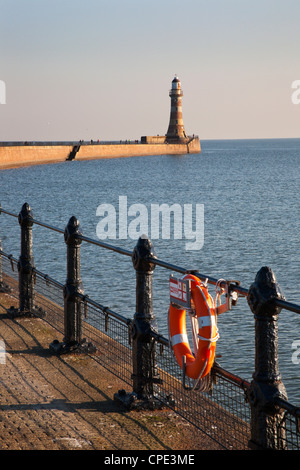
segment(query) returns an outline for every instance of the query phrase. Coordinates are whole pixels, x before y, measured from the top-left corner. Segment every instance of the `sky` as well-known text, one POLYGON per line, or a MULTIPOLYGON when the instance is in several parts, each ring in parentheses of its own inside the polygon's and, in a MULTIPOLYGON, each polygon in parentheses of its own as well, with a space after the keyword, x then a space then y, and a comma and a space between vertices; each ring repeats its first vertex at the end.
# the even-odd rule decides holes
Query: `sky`
POLYGON ((143 135, 164 135, 167 131, 170 114, 169 88, 176 73, 180 79, 183 91, 183 119, 187 135, 197 134, 202 139, 300 138, 300 105, 292 102, 292 83, 300 79, 300 0, 83 0, 0 0, 0 83, 5 84, 5 103, 0 103, 0 141, 19 140, 59 140, 98 139, 103 140, 138 139, 143 135))

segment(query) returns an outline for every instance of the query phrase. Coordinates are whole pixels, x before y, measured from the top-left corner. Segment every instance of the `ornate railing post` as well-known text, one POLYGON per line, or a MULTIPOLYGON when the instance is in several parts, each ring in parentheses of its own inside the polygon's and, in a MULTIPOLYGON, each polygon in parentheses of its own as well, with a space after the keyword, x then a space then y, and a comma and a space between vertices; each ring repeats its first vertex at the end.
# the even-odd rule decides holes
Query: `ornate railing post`
POLYGON ((79 296, 84 293, 81 277, 81 273, 80 248, 82 241, 79 237, 82 235, 79 222, 75 216, 72 216, 67 225, 64 232, 64 238, 67 248, 67 277, 64 289, 64 339, 61 344, 56 340, 50 345, 50 349, 56 353, 66 353, 70 352, 83 353, 94 352, 95 348, 82 337, 83 303, 79 296))
POLYGON ((255 281, 250 287, 247 300, 255 318, 255 370, 251 384, 249 396, 249 400, 251 409, 251 439, 248 446, 257 449, 285 449, 284 411, 279 408, 276 403, 277 398, 287 399, 285 388, 281 380, 278 363, 278 318, 281 308, 277 307, 275 301, 277 299, 284 299, 282 292, 274 274, 270 268, 266 267, 262 267, 256 276, 255 281))
POLYGON ((153 272, 156 265, 149 260, 156 257, 151 241, 145 237, 140 237, 133 251, 132 257, 133 265, 136 271, 136 312, 134 316, 134 320, 131 326, 133 372, 132 376, 133 382, 133 393, 127 395, 123 390, 114 396, 124 403, 128 408, 139 407, 148 407, 153 408, 160 407, 163 405, 155 398, 156 390, 156 384, 160 382, 157 370, 157 362, 156 343, 150 332, 157 332, 156 320, 153 311, 153 272))
POLYGON ((28 315, 35 315, 34 300, 34 277, 33 270, 34 266, 33 247, 32 233, 33 219, 32 211, 28 203, 24 203, 18 217, 19 224, 21 228, 21 253, 18 261, 19 283, 19 314, 28 315))
POLYGON ((156 266, 148 259, 156 256, 151 241, 147 238, 140 237, 134 250, 132 257, 133 265, 136 271, 136 312, 134 316, 133 335, 133 390, 136 394, 138 398, 149 398, 155 396, 155 384, 158 380, 156 357, 156 346, 155 342, 151 337, 151 331, 157 332, 156 320, 153 311, 153 272, 156 266))
POLYGON ((84 293, 80 270, 81 269, 80 260, 80 248, 82 241, 76 236, 82 234, 78 220, 73 215, 70 219, 65 229, 64 236, 65 242, 67 246, 67 277, 64 289, 64 340, 67 346, 77 346, 81 343, 82 337, 82 304, 76 294, 82 294, 84 293))

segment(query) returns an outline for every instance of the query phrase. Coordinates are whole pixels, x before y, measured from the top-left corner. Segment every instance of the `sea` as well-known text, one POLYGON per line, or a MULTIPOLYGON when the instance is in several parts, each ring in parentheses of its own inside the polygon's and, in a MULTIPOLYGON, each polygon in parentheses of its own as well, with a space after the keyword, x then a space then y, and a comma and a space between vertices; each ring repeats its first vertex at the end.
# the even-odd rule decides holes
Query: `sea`
MULTIPOLYGON (((164 204, 182 210, 182 224, 188 221, 187 214, 193 214, 192 228, 200 231, 198 244, 189 245, 191 232, 176 229, 175 217, 170 219, 170 233, 163 232, 163 223, 152 242, 157 258, 188 269, 194 269, 206 276, 221 279, 239 281, 241 286, 248 289, 262 265, 272 269, 287 301, 300 304, 300 139, 268 139, 264 140, 213 140, 201 141, 201 154, 149 156, 66 162, 47 165, 39 165, 0 171, 0 203, 3 209, 18 214, 25 201, 30 205, 35 219, 63 230, 72 216, 78 218, 83 235, 99 241, 99 233, 108 237, 103 241, 132 251, 139 237, 148 228, 148 235, 151 240, 151 209, 164 204), (120 200, 127 209, 127 218, 119 232, 120 200), (148 224, 145 228, 145 211, 148 216, 148 224), (103 229, 105 216, 107 233, 103 229), (183 211, 187 206, 191 212, 183 211)), ((131 319, 135 312, 135 273, 131 258, 86 242, 81 243, 81 275, 85 292, 90 298, 131 319)), ((236 306, 218 317, 219 338, 216 349, 219 365, 247 380, 253 379, 255 345, 254 318, 244 297, 239 297, 236 306)), ((300 315, 283 309, 279 316, 279 368, 289 401, 295 405, 300 406, 300 315)), ((33 231, 33 245, 35 265, 40 270, 64 284, 66 277, 66 248, 63 235, 34 224, 33 231)), ((159 333, 168 337, 169 275, 175 273, 156 265, 153 277, 153 305, 159 333)), ((20 247, 20 231, 16 217, 0 214, 0 236, 4 251, 18 258, 20 247)), ((215 297, 215 286, 209 286, 210 294, 215 297)))

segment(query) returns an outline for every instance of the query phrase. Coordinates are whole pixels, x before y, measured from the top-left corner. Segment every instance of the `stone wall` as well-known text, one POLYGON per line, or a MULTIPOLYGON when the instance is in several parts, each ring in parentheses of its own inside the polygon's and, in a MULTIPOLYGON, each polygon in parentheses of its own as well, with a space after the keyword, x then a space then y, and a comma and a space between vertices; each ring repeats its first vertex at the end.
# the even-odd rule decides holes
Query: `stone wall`
POLYGON ((27 145, 25 146, 14 146, 0 147, 0 168, 9 168, 29 165, 62 162, 66 160, 73 147, 73 146, 35 146, 27 145))
MULTIPOLYGON (((134 157, 134 156, 171 155, 193 153, 200 153, 201 149, 199 139, 195 139, 187 144, 139 144, 141 143, 121 144, 81 145, 79 150, 75 156, 75 160, 81 160, 107 158, 134 157)), ((74 145, 55 145, 16 145, 0 146, 0 168, 9 168, 21 166, 63 162, 67 160, 74 145)))
POLYGON ((130 144, 108 145, 92 146, 94 145, 85 146, 81 146, 77 154, 75 159, 79 160, 97 158, 111 158, 126 157, 141 156, 182 154, 193 153, 198 153, 201 151, 200 146, 200 142, 195 140, 188 144, 130 144))
POLYGON ((166 142, 166 136, 142 136, 141 139, 141 143, 152 144, 156 144, 160 143, 161 144, 166 142))

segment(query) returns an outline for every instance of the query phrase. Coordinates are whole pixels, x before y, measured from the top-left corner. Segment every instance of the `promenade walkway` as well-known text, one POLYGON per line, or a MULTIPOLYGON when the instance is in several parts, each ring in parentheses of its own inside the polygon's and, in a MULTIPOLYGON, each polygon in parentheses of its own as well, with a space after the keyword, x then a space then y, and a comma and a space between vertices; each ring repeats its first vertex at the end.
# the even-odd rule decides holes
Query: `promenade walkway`
POLYGON ((5 354, 0 352, 0 450, 124 450, 140 450, 157 451, 218 449, 217 445, 203 434, 169 409, 154 411, 149 410, 128 412, 113 400, 114 393, 127 386, 90 357, 70 355, 57 356, 50 354, 49 345, 56 338, 60 339, 58 332, 41 319, 21 318, 12 319, 8 316, 6 309, 13 305, 17 306, 14 299, 7 294, 0 294, 0 344, 5 345, 5 354))

